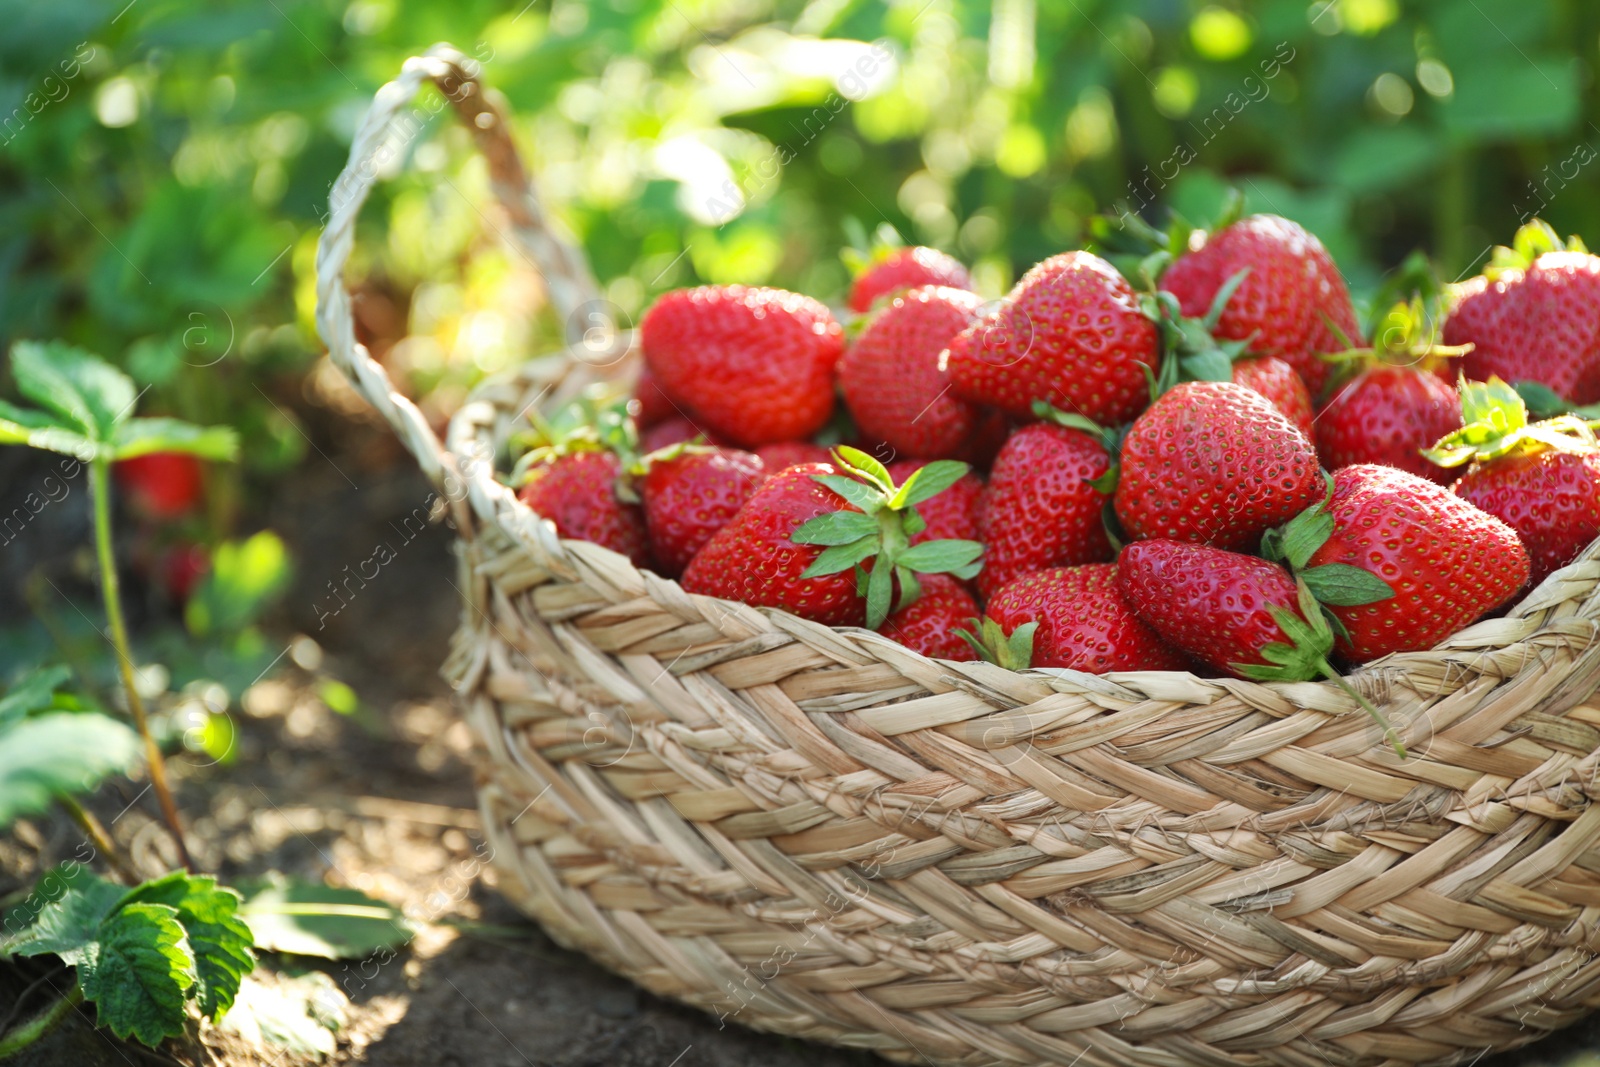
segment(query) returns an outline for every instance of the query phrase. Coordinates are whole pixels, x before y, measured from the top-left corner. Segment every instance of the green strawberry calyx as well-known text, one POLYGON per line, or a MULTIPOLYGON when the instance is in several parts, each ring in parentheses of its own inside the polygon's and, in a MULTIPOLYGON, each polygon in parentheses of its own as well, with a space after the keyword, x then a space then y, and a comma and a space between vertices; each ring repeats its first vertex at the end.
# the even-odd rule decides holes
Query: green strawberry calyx
POLYGON ((1404 745, 1393 727, 1379 709, 1349 684, 1329 662, 1335 643, 1334 631, 1323 606, 1303 574, 1296 577, 1298 611, 1282 605, 1270 605, 1268 611, 1289 641, 1267 643, 1258 652, 1264 663, 1233 663, 1232 667, 1247 678, 1259 681, 1303 681, 1321 677, 1333 682, 1362 707, 1380 727, 1385 738, 1401 758, 1407 757, 1404 745))
POLYGON ((916 600, 922 591, 916 575, 946 573, 961 579, 974 578, 981 568, 982 545, 976 541, 943 539, 910 546, 909 539, 927 528, 916 507, 952 486, 971 469, 968 464, 948 460, 930 461, 897 486, 883 464, 863 451, 841 444, 832 455, 841 473, 812 475, 813 479, 860 509, 830 512, 801 524, 789 538, 796 544, 825 547, 823 551, 802 574, 802 578, 822 577, 855 568, 859 594, 866 599, 868 628, 879 628, 894 608, 904 608, 916 600), (897 603, 893 595, 896 583, 900 589, 897 603), (870 559, 874 563, 870 571, 864 566, 870 559))
POLYGON ((520 452, 508 481, 514 489, 527 483, 535 470, 565 455, 586 451, 610 451, 618 455, 625 470, 638 465, 640 459, 638 430, 627 410, 627 398, 596 393, 582 395, 549 416, 531 408, 526 415, 531 426, 514 434, 510 443, 513 452, 520 452))
POLYGON ((1577 415, 1565 414, 1537 422, 1529 422, 1528 406, 1519 391, 1527 382, 1515 388, 1496 377, 1487 382, 1462 381, 1459 387, 1463 421, 1463 427, 1442 438, 1423 454, 1434 463, 1448 468, 1461 466, 1472 461, 1490 461, 1513 454, 1528 454, 1549 449, 1573 453, 1593 453, 1600 450, 1592 424, 1577 415))
POLYGON ((1419 289, 1409 300, 1395 302, 1372 325, 1373 344, 1364 345, 1349 337, 1323 313, 1324 322, 1344 347, 1340 352, 1319 354, 1319 360, 1334 365, 1335 375, 1330 388, 1366 369, 1379 366, 1412 367, 1420 371, 1432 372, 1448 360, 1458 358, 1472 351, 1473 345, 1444 345, 1438 341, 1441 327, 1436 308, 1419 289))
MULTIPOLYGON (((1394 589, 1372 572, 1349 564, 1333 563, 1310 567, 1309 560, 1328 540, 1334 529, 1334 518, 1328 511, 1334 488, 1333 478, 1325 473, 1326 491, 1324 498, 1303 511, 1281 527, 1269 530, 1263 535, 1261 547, 1264 558, 1286 565, 1297 580, 1303 582, 1320 606, 1357 607, 1394 597, 1394 589)), ((1338 619, 1329 617, 1333 625, 1339 626, 1338 619)))
POLYGON ((1008 636, 997 621, 990 617, 968 619, 970 629, 960 629, 955 632, 973 648, 982 660, 1008 670, 1019 671, 1027 669, 1031 666, 1037 622, 1029 622, 1016 627, 1008 636))
POLYGON ((859 219, 851 216, 842 220, 848 243, 840 252, 841 259, 850 271, 853 278, 882 262, 894 253, 905 247, 904 240, 898 231, 888 222, 883 222, 869 235, 859 219))
POLYGON ((1494 249, 1483 273, 1491 282, 1508 271, 1522 271, 1528 269, 1541 255, 1552 252, 1588 252, 1586 245, 1575 235, 1563 241, 1552 227, 1541 219, 1535 219, 1517 229, 1511 247, 1499 246, 1494 249))
POLYGON ((1231 381, 1233 363, 1249 356, 1255 335, 1242 340, 1218 341, 1215 334, 1221 315, 1249 274, 1251 269, 1246 267, 1231 275, 1217 291, 1205 315, 1198 317, 1184 316, 1177 298, 1171 293, 1154 288, 1153 278, 1150 290, 1140 296, 1141 309, 1157 326, 1162 342, 1162 355, 1159 372, 1153 374, 1147 369, 1152 401, 1183 381, 1231 381))

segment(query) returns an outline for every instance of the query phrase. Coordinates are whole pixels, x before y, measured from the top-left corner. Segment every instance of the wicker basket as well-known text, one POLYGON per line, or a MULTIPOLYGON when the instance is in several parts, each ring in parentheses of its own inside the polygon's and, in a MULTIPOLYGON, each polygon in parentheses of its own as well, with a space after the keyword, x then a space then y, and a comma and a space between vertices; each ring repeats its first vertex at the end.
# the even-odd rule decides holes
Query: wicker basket
POLYGON ((554 303, 582 328, 596 291, 580 256, 548 230, 496 107, 461 54, 440 45, 379 92, 337 185, 318 257, 319 325, 334 360, 396 430, 448 506, 458 530, 463 620, 445 670, 484 754, 480 799, 504 890, 555 937, 654 991, 750 1026, 877 1051, 892 1060, 971 1065, 1355 1065, 1451 1063, 1528 1042, 1600 1005, 1600 776, 1599 548, 1550 578, 1505 617, 1479 623, 1429 652, 1392 656, 1349 677, 1395 724, 1412 755, 1399 760, 1349 698, 1331 684, 1261 684, 1157 672, 1096 676, 930 661, 870 631, 826 628, 783 613, 694 595, 594 544, 562 540, 494 477, 506 435, 531 405, 557 405, 591 382, 633 374, 638 360, 626 343, 581 345, 480 388, 452 422, 444 446, 355 339, 343 278, 356 215, 424 80, 435 81, 476 134, 510 225, 508 238, 540 267, 554 303))

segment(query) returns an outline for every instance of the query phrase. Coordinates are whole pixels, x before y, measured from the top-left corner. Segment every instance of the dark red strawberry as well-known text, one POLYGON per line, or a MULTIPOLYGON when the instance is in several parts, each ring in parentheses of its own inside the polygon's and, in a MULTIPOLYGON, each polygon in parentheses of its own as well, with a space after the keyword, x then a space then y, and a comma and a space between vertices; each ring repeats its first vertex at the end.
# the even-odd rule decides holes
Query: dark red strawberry
POLYGON ((569 451, 559 451, 525 466, 525 481, 518 493, 520 499, 541 517, 553 522, 560 537, 594 542, 628 557, 637 566, 647 566, 646 534, 641 509, 618 498, 618 490, 623 464, 614 452, 581 447, 569 451))
POLYGON ((796 465, 815 463, 826 463, 831 461, 829 450, 812 442, 798 441, 784 441, 759 447, 755 451, 762 461, 767 472, 772 473, 796 465))
POLYGON ((1355 465, 1333 472, 1334 492, 1326 510, 1333 520, 1329 537, 1308 559, 1311 566, 1342 564, 1369 571, 1393 589, 1392 597, 1356 606, 1329 606, 1349 635, 1340 641, 1341 652, 1362 663, 1393 652, 1425 650, 1507 601, 1525 585, 1529 574, 1529 556, 1512 528, 1436 484, 1397 469, 1375 465, 1355 465))
MULTIPOLYGON (((975 473, 968 472, 948 488, 917 505, 916 510, 926 527, 909 538, 912 545, 930 541, 951 539, 956 540, 981 541, 980 518, 984 483, 975 473)), ((891 477, 901 485, 916 471, 928 465, 926 460, 901 460, 886 465, 891 477)))
POLYGON ((953 337, 974 321, 982 301, 975 294, 957 289, 928 286, 903 292, 871 315, 837 366, 841 390, 864 444, 885 443, 898 454, 926 458, 957 458, 969 445, 984 415, 978 407, 952 393, 950 379, 940 360, 953 337))
POLYGON ((978 656, 959 633, 979 612, 975 601, 960 583, 947 575, 934 574, 920 580, 921 594, 915 601, 891 614, 878 631, 924 656, 959 661, 972 661, 978 656))
POLYGON ((1463 372, 1469 379, 1482 381, 1495 375, 1510 383, 1537 381, 1573 403, 1584 404, 1600 401, 1600 272, 1600 258, 1589 254, 1575 238, 1564 245, 1547 225, 1537 221, 1519 229, 1512 249, 1497 249, 1485 274, 1464 284, 1442 331, 1446 344, 1474 346, 1463 358, 1463 372))
POLYGON ((1432 371, 1410 366, 1373 366, 1337 388, 1319 414, 1316 424, 1317 449, 1323 465, 1330 470, 1361 463, 1385 464, 1445 485, 1453 478, 1450 472, 1427 459, 1422 452, 1461 424, 1460 409, 1454 390, 1432 371))
POLYGON ((679 416, 674 416, 644 429, 641 435, 641 450, 647 453, 661 450, 675 444, 691 443, 698 440, 704 441, 705 435, 689 419, 679 416))
POLYGON ((1116 512, 1126 533, 1135 539, 1165 538, 1235 549, 1253 548, 1264 530, 1284 522, 1315 502, 1323 492, 1316 452, 1306 437, 1260 394, 1231 382, 1186 382, 1165 393, 1131 426, 1122 443, 1120 474, 1115 497, 1116 512))
POLYGON ((645 457, 645 474, 639 481, 651 553, 662 574, 676 577, 712 536, 728 522, 752 494, 766 475, 761 459, 753 454, 737 450, 691 448, 645 457))
POLYGON ((987 597, 1019 577, 1039 570, 1107 561, 1113 554, 1104 523, 1104 508, 1110 494, 1095 484, 1113 470, 1105 436, 1048 421, 1025 426, 1013 433, 995 461, 983 498, 979 539, 986 547, 985 565, 978 577, 979 590, 987 597))
POLYGON ((1073 669, 1099 675, 1111 671, 1184 670, 1189 666, 1184 657, 1136 617, 1117 586, 1115 564, 1105 563, 1032 572, 1007 584, 989 600, 986 615, 1010 635, 1029 622, 1039 624, 1033 636, 1031 666, 1073 669))
POLYGON ((639 331, 645 360, 664 391, 686 403, 705 430, 745 447, 808 437, 826 425, 834 408, 833 375, 843 347, 842 330, 825 306, 810 298, 781 290, 732 286, 710 286, 666 293, 646 312, 639 331))
POLYGON ((1190 250, 1177 258, 1160 278, 1160 288, 1178 297, 1184 316, 1203 316, 1222 287, 1243 269, 1249 271, 1221 313, 1214 332, 1219 340, 1247 341, 1253 354, 1275 356, 1290 364, 1301 375, 1313 395, 1321 392, 1329 371, 1320 354, 1340 352, 1359 342, 1359 326, 1344 280, 1320 241, 1298 224, 1274 215, 1248 216, 1210 235, 1198 232, 1191 238, 1190 250))
POLYGON ((675 402, 662 391, 654 375, 647 366, 640 371, 636 382, 633 403, 630 407, 640 429, 645 429, 674 418, 685 418, 685 414, 675 402))
POLYGON ((1313 439, 1314 413, 1310 394, 1304 381, 1293 367, 1276 357, 1266 356, 1242 359, 1232 364, 1232 381, 1260 394, 1304 434, 1309 441, 1313 439))
POLYGON ((160 520, 172 520, 189 514, 199 506, 203 491, 203 476, 200 460, 191 454, 172 452, 154 452, 115 462, 114 467, 115 480, 126 494, 135 511, 147 517, 160 520))
POLYGON ((1530 424, 1526 407, 1515 390, 1496 378, 1487 383, 1462 382, 1461 411, 1468 424, 1440 441, 1430 455, 1454 473, 1469 464, 1451 489, 1459 497, 1511 526, 1530 555, 1530 585, 1537 585, 1551 573, 1573 561, 1600 533, 1600 447, 1589 424, 1570 415, 1530 424))
POLYGON ((208 549, 202 545, 181 541, 167 549, 161 560, 161 576, 168 598, 175 604, 186 604, 197 586, 210 570, 210 558, 208 549))
POLYGON ((974 323, 951 341, 946 364, 955 392, 972 402, 992 405, 1017 418, 1032 418, 1034 401, 1041 401, 1108 426, 1125 422, 1148 403, 1148 374, 1156 371, 1160 357, 1158 332, 1130 285, 1109 263, 1087 252, 1077 251, 1050 257, 1027 272, 995 311, 974 323))
POLYGON ((912 508, 956 482, 968 470, 965 464, 939 460, 914 473, 903 485, 897 485, 882 465, 861 451, 842 446, 835 453, 838 465, 802 465, 771 474, 736 515, 709 541, 684 572, 683 585, 688 591, 781 608, 826 624, 882 626, 894 606, 906 607, 920 595, 919 575, 945 572, 966 580, 978 571, 982 546, 974 542, 942 541, 910 546, 912 508))
POLYGON ((848 307, 858 313, 866 313, 878 299, 898 291, 931 285, 969 290, 973 284, 966 267, 949 255, 935 249, 919 246, 881 251, 857 276, 850 291, 848 307))

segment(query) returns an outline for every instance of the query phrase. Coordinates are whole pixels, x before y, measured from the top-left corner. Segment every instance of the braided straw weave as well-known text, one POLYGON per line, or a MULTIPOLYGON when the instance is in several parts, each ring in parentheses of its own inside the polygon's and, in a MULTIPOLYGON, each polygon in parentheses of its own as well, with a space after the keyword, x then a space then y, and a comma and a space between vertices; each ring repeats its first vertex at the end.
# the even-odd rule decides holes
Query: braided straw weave
POLYGON ((423 80, 434 80, 478 135, 518 247, 542 270, 554 304, 571 317, 595 297, 580 255, 548 233, 496 106, 480 90, 471 61, 440 45, 379 92, 339 182, 318 258, 319 325, 334 360, 392 425, 447 502, 459 532, 464 618, 446 667, 484 756, 480 799, 504 890, 554 935, 650 989, 748 1025, 877 1051, 892 1060, 971 1065, 1389 1065, 1456 1062, 1530 1041, 1600 1004, 1600 706, 1592 696, 1600 680, 1600 548, 1550 578, 1505 617, 1476 624, 1430 652, 1392 656, 1349 677, 1395 724, 1412 755, 1398 759, 1352 700, 1331 684, 1260 684, 1163 672, 1095 676, 931 661, 869 631, 827 628, 783 613, 694 595, 592 543, 562 540, 493 476, 506 436, 532 405, 557 406, 594 381, 626 379, 638 362, 626 339, 576 347, 481 387, 452 422, 445 447, 355 340, 342 272, 379 153, 423 80))

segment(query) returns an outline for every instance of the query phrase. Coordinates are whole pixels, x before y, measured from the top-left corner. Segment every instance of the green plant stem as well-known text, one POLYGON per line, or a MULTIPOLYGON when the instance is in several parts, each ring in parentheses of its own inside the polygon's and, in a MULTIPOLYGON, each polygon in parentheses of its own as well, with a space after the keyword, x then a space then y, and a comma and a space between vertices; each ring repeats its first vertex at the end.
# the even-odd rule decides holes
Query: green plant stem
POLYGON ((1382 730, 1384 736, 1401 759, 1407 758, 1407 753, 1403 743, 1385 716, 1372 704, 1349 684, 1324 658, 1318 665, 1327 679, 1333 682, 1355 700, 1372 717, 1382 730))
POLYGON ((120 602, 120 586, 113 553, 110 511, 110 460, 98 457, 91 463, 90 478, 92 489, 96 553, 100 572, 103 601, 126 697, 136 728, 143 739, 153 787, 183 867, 193 873, 194 868, 184 837, 178 811, 168 781, 163 757, 150 729, 142 698, 135 685, 133 658, 120 602))
POLYGON ((0 1060, 12 1056, 45 1037, 59 1026, 82 1001, 81 990, 75 985, 69 993, 39 1015, 20 1026, 0 1036, 0 1060))
POLYGON ((76 824, 82 829, 97 852, 104 857, 116 873, 129 885, 135 885, 141 881, 122 854, 105 828, 96 817, 69 795, 59 795, 57 800, 76 824))

